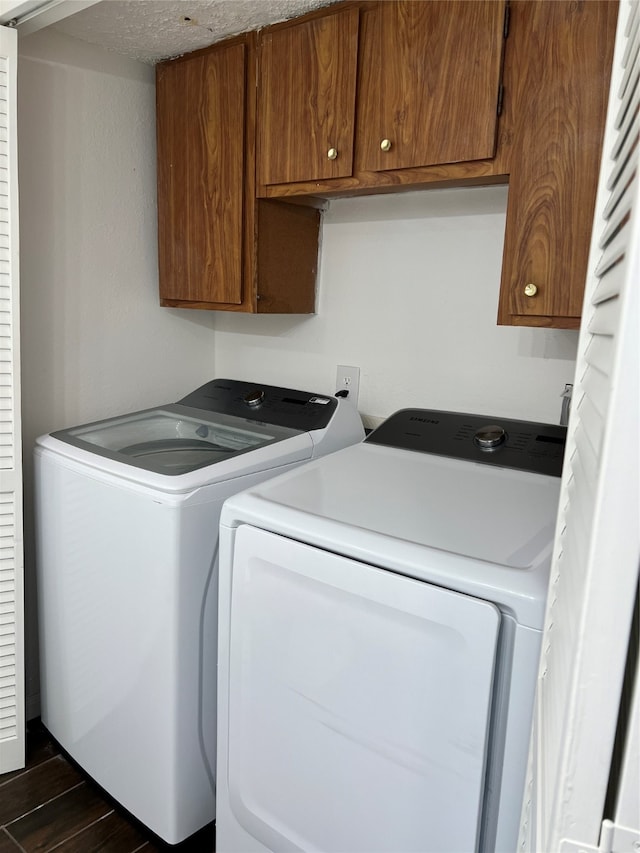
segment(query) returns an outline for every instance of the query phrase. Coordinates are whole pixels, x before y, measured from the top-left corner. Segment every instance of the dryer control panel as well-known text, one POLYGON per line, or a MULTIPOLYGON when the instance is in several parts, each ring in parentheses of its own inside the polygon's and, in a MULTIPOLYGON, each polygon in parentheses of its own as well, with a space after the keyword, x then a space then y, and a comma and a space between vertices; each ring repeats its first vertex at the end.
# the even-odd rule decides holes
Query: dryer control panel
POLYGON ((392 415, 367 437, 366 442, 486 464, 555 476, 561 476, 566 438, 566 427, 520 420, 496 419, 481 415, 422 409, 402 409, 392 415))
POLYGON ((197 389, 177 402, 179 404, 202 410, 256 421, 262 423, 304 431, 323 429, 327 427, 338 405, 338 401, 334 397, 291 389, 227 379, 215 379, 197 389))

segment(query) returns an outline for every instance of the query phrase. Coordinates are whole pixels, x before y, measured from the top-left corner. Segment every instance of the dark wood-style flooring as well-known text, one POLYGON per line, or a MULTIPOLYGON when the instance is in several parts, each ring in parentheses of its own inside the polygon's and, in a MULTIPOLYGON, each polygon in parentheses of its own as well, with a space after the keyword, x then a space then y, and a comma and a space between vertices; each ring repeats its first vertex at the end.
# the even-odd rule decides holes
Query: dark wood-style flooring
POLYGON ((172 846, 157 838, 115 803, 70 760, 66 757, 37 720, 27 725, 27 764, 26 769, 0 775, 0 853, 32 853, 48 851, 59 853, 166 853, 212 853, 215 849, 215 832, 212 824, 181 844, 172 846))

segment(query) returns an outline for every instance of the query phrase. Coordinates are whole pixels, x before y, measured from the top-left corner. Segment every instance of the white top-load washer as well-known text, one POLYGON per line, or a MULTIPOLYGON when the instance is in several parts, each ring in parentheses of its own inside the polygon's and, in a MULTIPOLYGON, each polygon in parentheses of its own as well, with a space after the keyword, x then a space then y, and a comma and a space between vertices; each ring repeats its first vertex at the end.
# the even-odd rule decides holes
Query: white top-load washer
POLYGON ((228 499, 222 511, 220 532, 218 763, 216 848, 219 853, 298 851, 336 853, 462 853, 516 850, 524 786, 529 736, 566 431, 565 427, 409 408, 394 414, 363 442, 228 499))
POLYGON ((35 450, 37 553, 41 671, 42 721, 65 750, 109 793, 144 824, 169 843, 177 843, 214 819, 217 550, 219 515, 224 500, 237 491, 365 437, 360 418, 351 402, 323 395, 218 378, 176 403, 62 431, 39 438, 35 450))

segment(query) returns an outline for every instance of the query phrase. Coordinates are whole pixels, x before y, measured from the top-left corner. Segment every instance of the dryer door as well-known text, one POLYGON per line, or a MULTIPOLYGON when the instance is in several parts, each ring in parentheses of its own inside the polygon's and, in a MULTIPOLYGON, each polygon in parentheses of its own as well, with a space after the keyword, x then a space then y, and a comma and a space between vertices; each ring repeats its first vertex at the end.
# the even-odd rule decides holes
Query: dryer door
POLYGON ((494 605, 363 564, 245 525, 236 532, 232 583, 230 650, 228 779, 231 807, 239 824, 268 849, 362 853, 410 851, 441 853, 476 850, 481 816, 488 729, 500 615, 494 605))

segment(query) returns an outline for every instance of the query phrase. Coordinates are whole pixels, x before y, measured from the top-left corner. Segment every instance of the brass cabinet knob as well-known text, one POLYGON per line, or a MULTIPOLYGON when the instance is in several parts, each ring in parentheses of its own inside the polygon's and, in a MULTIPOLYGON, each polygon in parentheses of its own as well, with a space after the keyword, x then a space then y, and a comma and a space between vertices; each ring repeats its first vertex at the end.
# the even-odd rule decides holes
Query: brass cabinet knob
POLYGON ((532 297, 536 295, 538 290, 537 286, 532 283, 527 283, 524 289, 524 292, 527 297, 532 297))
POLYGON ((381 141, 380 146, 381 150, 385 152, 387 152, 391 149, 392 145, 391 140, 386 138, 381 141))
POLYGON ((334 160, 337 158, 338 154, 337 149, 333 148, 328 149, 327 156, 329 160, 334 160))

